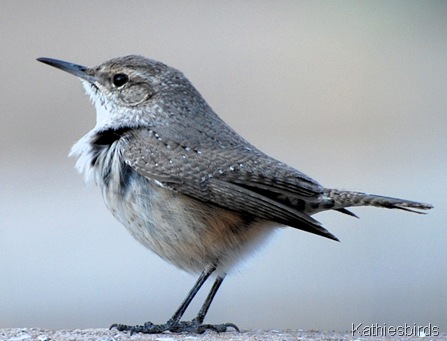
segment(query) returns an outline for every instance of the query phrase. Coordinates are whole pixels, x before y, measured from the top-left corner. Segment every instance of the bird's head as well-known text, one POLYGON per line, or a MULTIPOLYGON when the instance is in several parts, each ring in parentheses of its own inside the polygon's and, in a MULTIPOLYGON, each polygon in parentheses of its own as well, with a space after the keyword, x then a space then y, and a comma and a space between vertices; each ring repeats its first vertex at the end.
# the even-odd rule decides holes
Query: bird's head
POLYGON ((178 116, 191 114, 189 108, 202 109, 206 104, 197 91, 181 72, 162 63, 154 60, 134 55, 116 58, 105 62, 96 67, 91 68, 64 61, 48 58, 38 58, 39 61, 67 72, 79 78, 97 111, 97 122, 96 129, 103 130, 110 128, 146 126, 160 126, 167 125, 173 119, 182 119, 178 116))

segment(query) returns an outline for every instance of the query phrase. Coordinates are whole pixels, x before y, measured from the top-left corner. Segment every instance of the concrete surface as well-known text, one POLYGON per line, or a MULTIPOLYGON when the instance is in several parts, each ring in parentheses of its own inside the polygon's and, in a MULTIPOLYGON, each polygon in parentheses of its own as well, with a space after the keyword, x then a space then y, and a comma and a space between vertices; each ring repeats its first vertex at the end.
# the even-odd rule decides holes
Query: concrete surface
POLYGON ((281 330, 251 330, 239 332, 228 332, 219 334, 212 332, 207 332, 201 335, 173 334, 162 334, 146 335, 136 334, 131 336, 116 330, 100 329, 53 330, 30 328, 13 328, 9 329, 0 329, 0 340, 15 341, 25 341, 29 340, 48 341, 76 341, 97 340, 101 341, 142 340, 170 341, 179 340, 236 340, 277 341, 296 340, 354 340, 358 341, 363 340, 447 340, 447 334, 443 333, 435 337, 422 337, 418 336, 402 337, 377 336, 369 337, 356 335, 352 336, 350 332, 327 331, 281 330))

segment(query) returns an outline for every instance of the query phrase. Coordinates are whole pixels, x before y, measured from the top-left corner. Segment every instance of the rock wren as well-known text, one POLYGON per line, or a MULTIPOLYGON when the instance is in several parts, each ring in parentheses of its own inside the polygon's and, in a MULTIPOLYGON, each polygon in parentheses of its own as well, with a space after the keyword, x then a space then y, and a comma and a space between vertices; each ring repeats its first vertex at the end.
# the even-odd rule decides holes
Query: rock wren
POLYGON ((131 333, 189 332, 202 333, 207 329, 222 332, 230 327, 239 330, 233 323, 204 324, 204 317, 229 268, 260 243, 278 226, 288 226, 335 240, 335 236, 326 230, 312 215, 325 210, 335 210, 355 217, 346 207, 359 206, 372 206, 398 209, 415 212, 432 208, 429 204, 357 192, 325 188, 308 176, 260 151, 240 136, 216 115, 199 93, 181 72, 160 62, 139 56, 131 55, 110 60, 96 67, 90 68, 55 59, 41 58, 37 60, 72 74, 80 79, 97 112, 97 125, 74 145, 70 155, 78 156, 77 169, 100 186, 107 207, 138 241, 165 260, 186 271, 201 274, 186 298, 172 317, 164 324, 145 323, 137 326, 114 324, 110 326, 131 333), (198 314, 192 321, 182 321, 181 317, 200 288, 213 272, 217 275, 214 284, 198 314))

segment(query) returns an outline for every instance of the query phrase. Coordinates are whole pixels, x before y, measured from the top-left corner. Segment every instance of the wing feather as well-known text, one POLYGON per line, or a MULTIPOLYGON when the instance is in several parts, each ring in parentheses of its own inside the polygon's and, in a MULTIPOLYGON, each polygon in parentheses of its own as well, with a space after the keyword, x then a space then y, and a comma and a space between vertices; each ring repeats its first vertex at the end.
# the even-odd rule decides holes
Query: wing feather
POLYGON ((138 173, 162 186, 199 200, 217 205, 231 210, 263 219, 273 221, 332 239, 338 239, 322 227, 320 223, 303 211, 306 204, 319 202, 324 189, 315 181, 296 170, 264 154, 253 147, 224 147, 214 144, 191 147, 167 138, 147 129, 131 131, 121 143, 122 154, 128 164, 138 173))

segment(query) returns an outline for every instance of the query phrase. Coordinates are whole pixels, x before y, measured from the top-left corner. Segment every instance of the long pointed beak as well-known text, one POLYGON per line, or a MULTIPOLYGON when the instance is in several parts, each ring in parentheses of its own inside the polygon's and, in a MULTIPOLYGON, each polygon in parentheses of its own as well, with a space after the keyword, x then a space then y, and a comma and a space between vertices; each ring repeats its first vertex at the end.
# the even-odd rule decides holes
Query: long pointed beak
POLYGON ((37 58, 37 60, 41 62, 57 68, 67 72, 79 78, 87 81, 94 84, 97 79, 93 76, 85 72, 89 69, 87 67, 68 62, 51 58, 47 58, 43 57, 44 58, 37 58))

